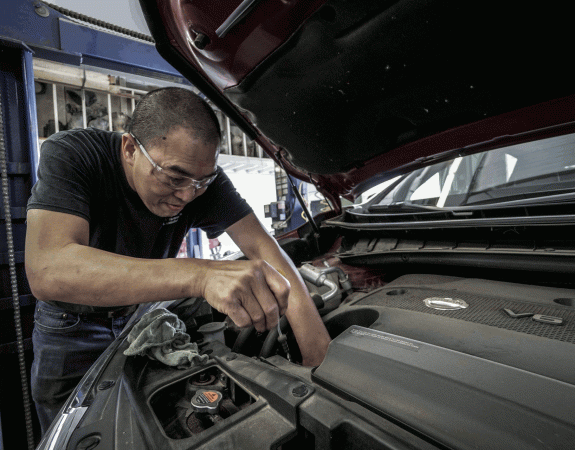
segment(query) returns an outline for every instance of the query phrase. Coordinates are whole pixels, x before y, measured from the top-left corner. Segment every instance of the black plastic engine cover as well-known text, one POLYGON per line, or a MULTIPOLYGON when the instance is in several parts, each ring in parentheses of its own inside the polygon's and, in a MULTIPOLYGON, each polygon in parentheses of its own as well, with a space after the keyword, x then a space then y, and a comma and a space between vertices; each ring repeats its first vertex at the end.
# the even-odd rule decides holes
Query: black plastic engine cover
POLYGON ((333 341, 324 362, 313 374, 314 381, 323 386, 361 404, 395 422, 427 436, 437 443, 460 449, 495 448, 543 448, 564 449, 571 448, 575 439, 575 386, 549 378, 495 362, 395 335, 353 325, 333 341))

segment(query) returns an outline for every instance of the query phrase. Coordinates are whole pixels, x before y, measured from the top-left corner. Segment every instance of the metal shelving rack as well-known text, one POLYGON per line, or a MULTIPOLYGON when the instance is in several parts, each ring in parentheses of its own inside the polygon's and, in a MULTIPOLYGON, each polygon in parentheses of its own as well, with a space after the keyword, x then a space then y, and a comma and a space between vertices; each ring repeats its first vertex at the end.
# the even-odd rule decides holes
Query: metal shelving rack
MULTIPOLYGON (((89 112, 93 106, 88 103, 87 97, 96 98, 99 114, 95 126, 112 131, 124 131, 116 125, 117 119, 120 115, 131 116, 139 98, 153 89, 174 84, 152 79, 138 79, 139 83, 133 81, 128 77, 115 76, 97 71, 92 71, 85 68, 81 69, 55 62, 34 58, 35 81, 38 88, 36 93, 37 115, 40 143, 50 135, 63 129, 78 128, 85 128, 93 125, 94 115, 89 112), (75 94, 77 102, 73 102, 69 97, 70 92, 75 94)), ((235 171, 243 170, 272 174, 274 164, 257 143, 249 141, 246 135, 213 105, 223 130, 220 164, 224 170, 235 171)))

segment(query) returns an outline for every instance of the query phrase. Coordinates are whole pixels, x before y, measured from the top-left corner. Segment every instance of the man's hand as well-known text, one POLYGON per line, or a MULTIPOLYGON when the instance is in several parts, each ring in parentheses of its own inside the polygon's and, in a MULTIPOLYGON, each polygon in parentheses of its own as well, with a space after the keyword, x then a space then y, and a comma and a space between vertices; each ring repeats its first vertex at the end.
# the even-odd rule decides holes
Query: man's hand
POLYGON ((288 298, 290 291, 290 283, 267 262, 260 260, 251 260, 249 261, 214 261, 207 270, 203 285, 203 295, 210 305, 219 311, 229 316, 238 327, 247 327, 253 325, 259 333, 270 329, 277 325, 279 317, 286 312, 288 305, 288 298))
MULTIPOLYGON (((264 260, 280 272, 276 276, 285 275, 290 284, 289 306, 285 314, 290 324, 301 351, 303 364, 309 366, 317 366, 323 361, 331 339, 300 275, 293 263, 277 243, 262 226, 255 215, 251 213, 225 230, 246 256, 252 261, 264 260)), ((272 326, 277 322, 273 320, 272 326)))

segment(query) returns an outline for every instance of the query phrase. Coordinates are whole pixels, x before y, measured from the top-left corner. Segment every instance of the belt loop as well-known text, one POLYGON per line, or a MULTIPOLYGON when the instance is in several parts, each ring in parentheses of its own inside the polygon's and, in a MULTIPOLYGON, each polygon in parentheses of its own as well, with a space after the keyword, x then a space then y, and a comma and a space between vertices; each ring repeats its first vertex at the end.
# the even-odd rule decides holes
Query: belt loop
POLYGON ((119 309, 110 311, 107 313, 107 317, 110 318, 123 317, 133 313, 137 308, 137 305, 130 305, 119 309))

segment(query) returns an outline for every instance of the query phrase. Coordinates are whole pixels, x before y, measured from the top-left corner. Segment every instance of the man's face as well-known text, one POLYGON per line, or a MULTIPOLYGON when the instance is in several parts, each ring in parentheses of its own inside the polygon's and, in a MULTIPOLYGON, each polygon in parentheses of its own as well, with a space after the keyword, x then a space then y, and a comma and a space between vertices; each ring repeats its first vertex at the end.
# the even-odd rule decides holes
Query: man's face
MULTIPOLYGON (((127 134, 123 136, 122 147, 123 163, 129 184, 138 194, 148 209, 154 214, 161 217, 171 217, 176 215, 190 202, 206 191, 206 187, 197 189, 193 186, 179 190, 173 189, 158 179, 156 171, 152 164, 144 155, 133 137, 127 134)), ((164 174, 168 172, 179 177, 190 177, 196 180, 202 180, 215 173, 217 158, 217 146, 213 144, 208 144, 193 137, 189 130, 179 127, 171 130, 165 137, 148 144, 145 149, 154 162, 163 169, 164 174)))

